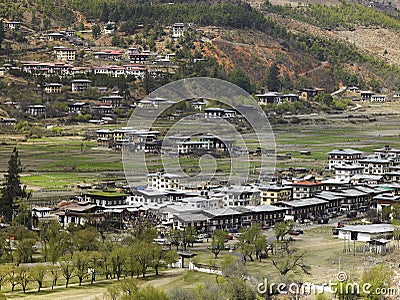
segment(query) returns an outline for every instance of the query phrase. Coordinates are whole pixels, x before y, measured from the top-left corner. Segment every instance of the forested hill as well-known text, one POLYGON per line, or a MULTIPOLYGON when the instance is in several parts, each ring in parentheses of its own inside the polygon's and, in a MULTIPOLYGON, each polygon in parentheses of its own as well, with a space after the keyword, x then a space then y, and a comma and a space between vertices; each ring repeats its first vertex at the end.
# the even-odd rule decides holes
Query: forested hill
MULTIPOLYGON (((175 76, 186 76, 203 75, 227 78, 234 72, 246 75, 253 83, 253 91, 266 87, 267 71, 272 66, 277 66, 281 80, 281 90, 287 90, 307 86, 320 86, 332 91, 343 85, 355 85, 367 89, 371 88, 377 91, 396 91, 400 84, 400 50, 395 47, 391 49, 387 42, 370 40, 376 30, 385 30, 381 37, 394 38, 399 37, 400 23, 396 8, 386 9, 390 14, 384 13, 385 9, 353 2, 336 0, 328 5, 323 5, 333 0, 320 3, 304 5, 299 1, 238 1, 218 1, 214 0, 202 1, 156 1, 132 0, 3 0, 0 4, 0 18, 7 20, 22 21, 27 28, 36 33, 51 32, 61 28, 73 28, 79 31, 89 31, 98 24, 104 24, 110 21, 116 23, 118 30, 110 40, 85 35, 81 37, 97 44, 108 44, 123 48, 139 46, 141 48, 163 53, 173 51, 178 53, 180 58, 189 59, 194 57, 212 58, 213 62, 207 59, 202 70, 198 65, 175 76), (176 22, 192 23, 197 32, 177 46, 172 45, 165 40, 165 28, 176 22)), ((15 41, 16 48, 27 39, 19 38, 14 40, 8 40, 11 44, 15 41)))

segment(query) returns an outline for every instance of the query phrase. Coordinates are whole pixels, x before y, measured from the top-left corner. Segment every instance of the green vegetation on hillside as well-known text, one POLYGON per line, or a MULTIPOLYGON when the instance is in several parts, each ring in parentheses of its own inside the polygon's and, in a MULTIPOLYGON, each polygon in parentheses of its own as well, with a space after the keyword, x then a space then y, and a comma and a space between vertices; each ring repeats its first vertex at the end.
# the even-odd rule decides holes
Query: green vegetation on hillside
POLYGON ((336 5, 330 6, 317 3, 304 6, 292 7, 288 6, 272 5, 267 0, 263 7, 267 11, 289 16, 307 23, 317 26, 329 28, 335 28, 354 29, 355 26, 378 26, 400 30, 400 20, 371 8, 355 3, 350 3, 346 1, 342 1, 341 5, 336 5))
POLYGON ((248 4, 242 2, 232 3, 176 3, 172 5, 168 4, 135 4, 120 0, 92 0, 86 1, 70 0, 71 7, 80 11, 90 18, 100 18, 100 20, 105 22, 110 21, 119 22, 124 21, 128 22, 131 26, 160 24, 165 25, 170 25, 176 22, 194 23, 198 26, 206 26, 211 25, 216 26, 237 28, 242 29, 246 28, 268 32, 272 34, 285 33, 285 29, 272 20, 263 16, 263 14, 254 9, 248 4))

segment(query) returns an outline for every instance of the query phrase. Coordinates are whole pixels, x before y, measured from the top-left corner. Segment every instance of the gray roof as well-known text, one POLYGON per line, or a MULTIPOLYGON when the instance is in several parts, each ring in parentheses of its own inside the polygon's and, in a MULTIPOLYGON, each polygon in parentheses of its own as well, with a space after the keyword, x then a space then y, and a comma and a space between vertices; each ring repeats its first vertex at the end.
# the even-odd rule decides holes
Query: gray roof
POLYGON ((334 167, 335 169, 348 170, 352 170, 363 169, 364 167, 360 165, 335 165, 334 167))
POLYGON ((215 217, 220 216, 224 216, 239 215, 242 213, 238 211, 228 207, 229 208, 222 208, 210 210, 205 210, 204 212, 207 214, 211 215, 215 217))
POLYGON ((328 203, 329 202, 315 197, 310 197, 312 198, 305 198, 300 200, 284 201, 280 202, 290 207, 303 207, 315 205, 320 205, 328 203))
POLYGON ((355 186, 354 188, 363 192, 368 193, 379 193, 382 192, 374 188, 371 188, 367 186, 355 186))
POLYGON ((316 194, 315 197, 320 198, 324 200, 331 201, 335 200, 344 199, 344 197, 327 191, 323 191, 323 192, 316 194))
POLYGON ((144 190, 137 190, 138 193, 143 195, 146 196, 152 197, 157 196, 165 196, 168 194, 165 192, 154 189, 146 189, 144 190))
POLYGON ((374 233, 382 233, 393 232, 394 229, 392 225, 388 224, 371 224, 369 225, 353 225, 347 226, 340 228, 338 228, 338 230, 343 231, 360 232, 373 234, 374 233))
POLYGON ((377 181, 382 180, 383 176, 382 175, 378 175, 360 174, 355 174, 349 179, 352 180, 370 180, 377 181))
POLYGON ((344 155, 348 155, 363 154, 363 152, 356 150, 348 148, 349 149, 339 149, 333 150, 327 154, 344 155))
POLYGON ((334 192, 333 193, 340 196, 348 197, 352 197, 363 196, 369 194, 355 189, 347 189, 343 190, 339 190, 334 192))
POLYGON ((275 191, 287 190, 293 188, 290 186, 285 186, 275 185, 272 185, 268 186, 260 186, 259 188, 260 190, 275 191))
POLYGON ((208 216, 200 212, 198 213, 185 213, 174 216, 184 222, 191 222, 206 221, 210 219, 208 216))
POLYGON ((394 195, 390 193, 384 193, 386 194, 381 194, 373 197, 374 200, 384 200, 395 201, 399 201, 400 199, 400 195, 394 195))
POLYGON ((245 206, 245 208, 253 212, 270 212, 286 210, 288 208, 284 207, 280 207, 272 205, 262 205, 258 206, 245 206))

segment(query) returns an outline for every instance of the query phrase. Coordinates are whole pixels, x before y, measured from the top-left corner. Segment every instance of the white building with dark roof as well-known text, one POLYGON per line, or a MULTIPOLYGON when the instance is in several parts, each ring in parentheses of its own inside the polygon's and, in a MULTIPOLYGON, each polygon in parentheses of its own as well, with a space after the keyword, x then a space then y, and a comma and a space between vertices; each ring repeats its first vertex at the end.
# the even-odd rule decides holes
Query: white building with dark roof
POLYGON ((281 94, 276 92, 268 92, 261 94, 257 94, 256 96, 260 105, 273 104, 280 104, 281 102, 281 94))
POLYGON ((172 26, 172 37, 174 38, 178 38, 183 36, 185 32, 185 24, 183 23, 174 23, 172 26))
POLYGON ((164 173, 158 172, 160 173, 151 173, 147 175, 147 184, 148 188, 156 189, 161 191, 168 190, 173 190, 180 189, 180 176, 175 174, 168 173, 164 173))
POLYGON ((364 169, 364 167, 358 164, 338 164, 334 166, 335 174, 335 179, 349 182, 351 177, 358 174, 362 174, 364 169))
POLYGON ((389 168, 392 163, 391 160, 387 159, 379 158, 381 157, 373 155, 367 157, 360 160, 359 159, 359 164, 364 168, 363 173, 363 174, 376 175, 383 175, 388 172, 389 172, 389 168))
POLYGON ((374 155, 379 157, 388 159, 392 160, 394 164, 399 164, 400 162, 400 149, 396 149, 392 148, 388 145, 387 145, 382 148, 374 150, 374 155))
POLYGON ((77 93, 86 91, 92 85, 92 81, 87 79, 76 79, 71 81, 71 88, 72 92, 76 92, 77 93))
POLYGON ((372 224, 368 225, 357 225, 345 226, 341 228, 338 228, 339 235, 338 236, 340 239, 353 240, 365 242, 371 241, 375 239, 390 239, 393 237, 393 233, 394 229, 392 225, 388 224, 372 224))
POLYGON ((362 157, 363 153, 363 152, 357 150, 351 149, 338 149, 332 151, 328 153, 328 166, 329 170, 333 170, 335 165, 348 164, 357 164, 362 157))
POLYGON ((72 48, 62 47, 54 47, 54 50, 56 57, 57 60, 66 61, 74 61, 76 60, 76 56, 77 50, 72 48))

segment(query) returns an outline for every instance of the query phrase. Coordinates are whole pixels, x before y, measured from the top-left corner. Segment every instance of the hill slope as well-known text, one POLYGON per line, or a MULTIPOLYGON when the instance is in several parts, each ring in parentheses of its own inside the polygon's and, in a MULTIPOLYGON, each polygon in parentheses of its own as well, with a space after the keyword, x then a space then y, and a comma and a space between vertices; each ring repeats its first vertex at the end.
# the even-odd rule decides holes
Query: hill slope
MULTIPOLYGON (((399 1, 391 2, 381 1, 381 5, 369 8, 358 4, 351 5, 352 10, 342 20, 342 6, 348 5, 343 1, 334 0, 324 1, 307 1, 311 4, 306 7, 300 5, 301 1, 277 0, 270 1, 248 0, 248 4, 238 1, 188 1, 178 1, 173 5, 163 4, 164 1, 153 1, 154 5, 148 5, 145 1, 97 0, 42 1, 6 0, 0 5, 0 17, 10 20, 21 20, 27 28, 36 32, 70 27, 90 30, 94 24, 113 20, 118 24, 119 32, 115 34, 129 41, 124 47, 137 46, 135 41, 144 39, 145 46, 164 53, 166 43, 158 42, 165 39, 165 33, 156 28, 164 28, 174 22, 193 22, 197 29, 201 30, 200 39, 192 39, 185 51, 196 49, 204 55, 214 57, 228 75, 235 67, 243 69, 258 89, 264 87, 266 74, 271 64, 277 64, 283 83, 281 87, 285 90, 307 86, 320 86, 332 91, 343 85, 358 85, 362 88, 378 88, 384 91, 396 91, 400 83, 400 49, 388 46, 396 44, 399 39, 400 22, 395 15, 396 10, 392 9, 399 1), (294 7, 278 6, 289 2, 294 7), (376 10, 384 11, 386 6, 387 15, 376 10), (153 27, 156 33, 149 35, 153 27), (151 38, 157 42, 151 45, 151 38)), ((112 42, 110 38, 92 41, 98 44, 112 42)), ((10 40, 18 48, 30 46, 22 46, 20 41, 10 40)), ((20 59, 18 53, 14 53, 13 58, 20 59)), ((85 35, 86 39, 92 40, 91 35, 85 35)))

